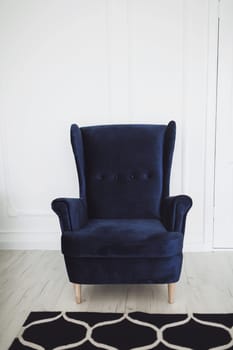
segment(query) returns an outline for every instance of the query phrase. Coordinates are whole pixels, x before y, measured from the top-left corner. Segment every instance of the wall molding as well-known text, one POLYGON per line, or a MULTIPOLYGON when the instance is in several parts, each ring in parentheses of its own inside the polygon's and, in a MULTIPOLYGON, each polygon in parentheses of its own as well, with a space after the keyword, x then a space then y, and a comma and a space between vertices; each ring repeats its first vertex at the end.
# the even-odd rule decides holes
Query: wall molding
POLYGON ((7 160, 7 152, 5 146, 7 143, 8 138, 7 133, 7 129, 6 124, 4 118, 2 118, 3 120, 1 125, 2 127, 1 138, 2 136, 1 149, 2 161, 3 169, 2 173, 3 179, 2 184, 3 182, 3 188, 5 195, 5 212, 6 214, 9 218, 14 217, 25 217, 29 216, 50 217, 53 215, 51 212, 42 210, 32 210, 34 209, 23 210, 16 208, 14 204, 13 206, 11 199, 10 198, 10 186, 9 184, 10 172, 7 160))

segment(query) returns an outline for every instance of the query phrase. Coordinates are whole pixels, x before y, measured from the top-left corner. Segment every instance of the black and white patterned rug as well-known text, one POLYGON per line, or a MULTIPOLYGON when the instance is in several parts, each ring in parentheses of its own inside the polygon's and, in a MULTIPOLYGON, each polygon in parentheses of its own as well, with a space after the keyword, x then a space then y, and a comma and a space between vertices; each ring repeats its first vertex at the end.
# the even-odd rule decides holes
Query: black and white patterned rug
POLYGON ((139 312, 133 312, 124 314, 116 313, 72 312, 31 312, 24 324, 20 332, 8 350, 27 350, 31 349, 42 350, 57 350, 74 349, 85 350, 104 349, 108 350, 151 349, 163 350, 170 349, 184 349, 202 350, 213 349, 218 350, 229 349, 233 350, 233 314, 151 314, 139 312))

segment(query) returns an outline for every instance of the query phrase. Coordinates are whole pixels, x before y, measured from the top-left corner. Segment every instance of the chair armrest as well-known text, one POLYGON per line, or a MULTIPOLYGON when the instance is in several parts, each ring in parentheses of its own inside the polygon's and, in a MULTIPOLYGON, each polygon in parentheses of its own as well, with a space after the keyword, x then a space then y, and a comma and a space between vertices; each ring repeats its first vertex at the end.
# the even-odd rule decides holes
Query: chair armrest
POLYGON ((85 201, 81 198, 58 198, 54 200, 53 200, 51 205, 54 212, 58 215, 62 232, 68 231, 72 231, 77 230, 84 226, 87 222, 88 221, 85 201))
POLYGON ((185 228, 186 216, 188 212, 192 205, 192 199, 188 196, 184 195, 181 195, 177 196, 167 197, 162 200, 161 207, 161 218, 163 223, 167 229, 167 230, 176 232, 180 232, 184 233, 185 228))

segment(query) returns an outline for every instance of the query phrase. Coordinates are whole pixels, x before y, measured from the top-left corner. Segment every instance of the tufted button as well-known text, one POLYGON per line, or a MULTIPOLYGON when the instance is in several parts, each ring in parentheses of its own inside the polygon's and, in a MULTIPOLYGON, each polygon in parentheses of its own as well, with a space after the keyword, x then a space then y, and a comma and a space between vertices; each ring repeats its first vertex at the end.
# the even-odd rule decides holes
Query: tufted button
POLYGON ((104 175, 99 174, 99 175, 96 176, 96 179, 100 181, 104 180, 104 175))

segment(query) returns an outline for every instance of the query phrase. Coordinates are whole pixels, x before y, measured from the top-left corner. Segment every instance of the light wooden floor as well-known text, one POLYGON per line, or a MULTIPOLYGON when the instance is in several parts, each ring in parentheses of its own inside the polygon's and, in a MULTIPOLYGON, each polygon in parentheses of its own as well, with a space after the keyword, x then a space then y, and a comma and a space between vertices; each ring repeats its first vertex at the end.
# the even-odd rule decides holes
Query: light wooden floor
POLYGON ((186 253, 184 257, 184 264, 181 278, 176 290, 175 302, 172 306, 167 303, 167 289, 165 285, 111 285, 97 286, 89 285, 82 288, 83 301, 80 306, 75 303, 72 285, 68 281, 61 253, 56 251, 0 251, 0 350, 7 349, 30 311, 74 310, 78 311, 125 312, 135 310, 156 313, 218 312, 233 312, 233 252, 195 253, 186 253))

